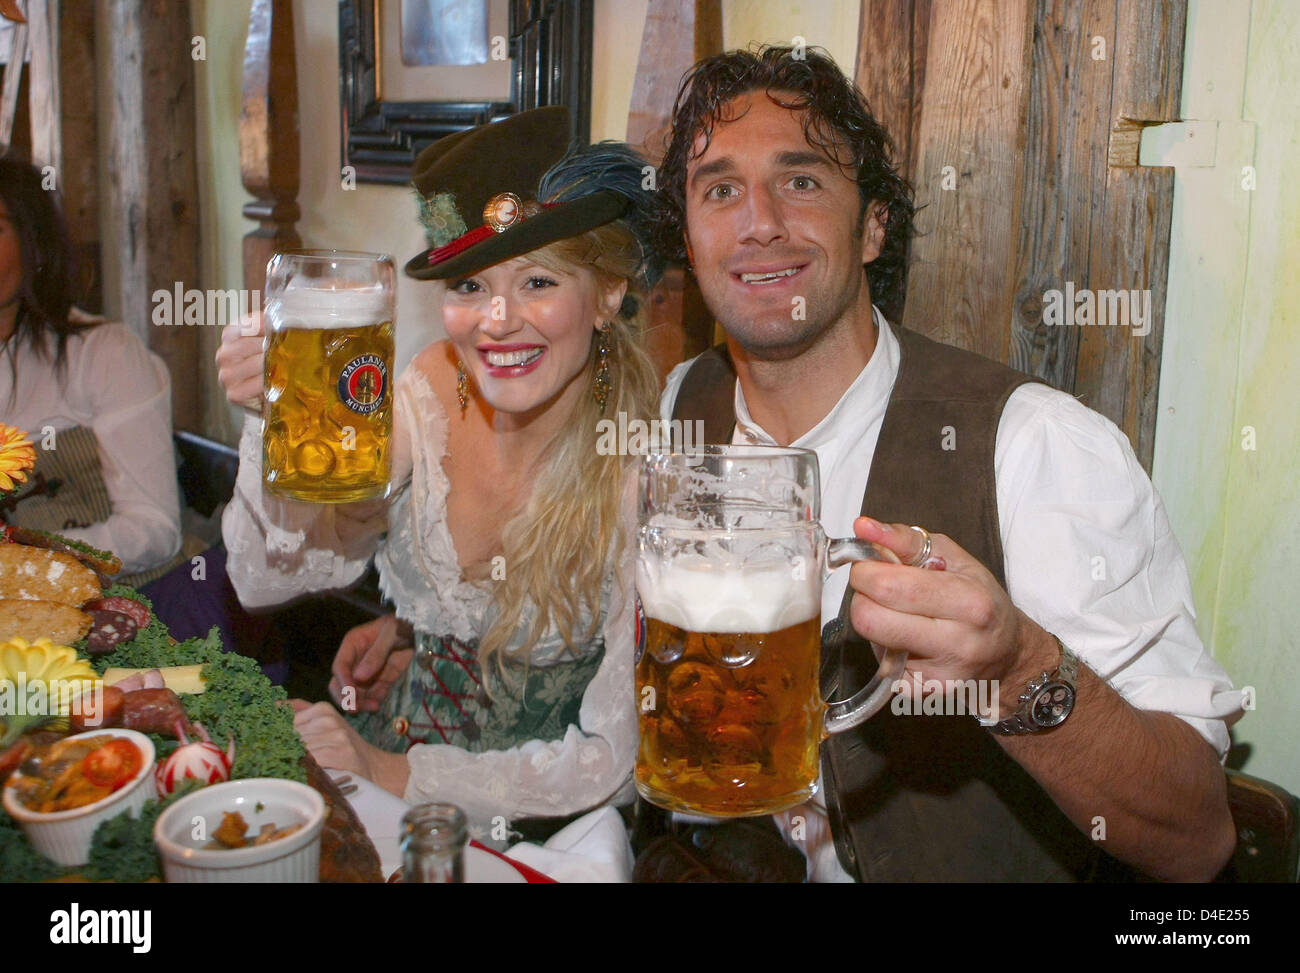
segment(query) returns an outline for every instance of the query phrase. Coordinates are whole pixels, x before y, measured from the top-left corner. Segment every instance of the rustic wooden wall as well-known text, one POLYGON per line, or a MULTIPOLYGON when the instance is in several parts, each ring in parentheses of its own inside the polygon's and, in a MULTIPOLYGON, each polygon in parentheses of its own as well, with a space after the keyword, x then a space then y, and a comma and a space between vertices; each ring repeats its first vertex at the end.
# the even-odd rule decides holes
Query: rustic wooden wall
POLYGON ((243 243, 243 279, 246 290, 262 292, 267 262, 276 251, 302 247, 295 225, 301 214, 296 198, 299 190, 300 162, 296 64, 291 0, 256 0, 252 6, 243 67, 242 98, 239 128, 242 185, 256 198, 243 206, 243 216, 260 222, 257 228, 245 235, 243 243))
MULTIPOLYGON (((683 75, 695 61, 722 50, 721 0, 649 0, 629 115, 626 140, 641 151, 648 161, 657 165, 666 150, 673 103, 683 75)), ((646 338, 648 351, 662 379, 673 366, 706 350, 712 341, 713 320, 692 277, 681 268, 669 268, 651 296, 651 317, 646 338)))
POLYGON ((1137 166, 1137 149, 1143 125, 1177 119, 1187 6, 1181 0, 863 0, 856 81, 898 143, 899 157, 916 186, 918 208, 904 325, 1008 363, 1078 395, 1123 428, 1148 471, 1151 463, 1162 338, 1173 172, 1137 166), (1109 326, 1049 326, 1044 323, 1044 294, 1079 290, 1150 292, 1151 320, 1139 329, 1130 308, 1109 326))
POLYGON ((39 166, 53 166, 56 171, 63 165, 60 104, 62 91, 59 85, 51 83, 58 75, 58 4, 47 0, 26 0, 27 55, 29 59, 24 74, 30 79, 28 108, 30 113, 31 159, 39 166))
POLYGON ((109 0, 108 50, 112 65, 112 116, 105 127, 112 135, 111 205, 119 209, 119 239, 111 243, 121 250, 121 300, 123 321, 142 335, 167 365, 172 378, 173 420, 175 429, 197 431, 201 428, 201 393, 200 370, 198 330, 190 326, 153 327, 151 295, 158 289, 171 290, 179 283, 186 289, 199 287, 197 188, 195 137, 194 71, 188 5, 165 0, 109 0))
POLYGON ((1072 329, 1079 337, 1079 362, 1072 390, 1090 405, 1112 418, 1128 435, 1144 467, 1150 472, 1153 453, 1169 257, 1169 241, 1175 176, 1174 169, 1139 167, 1136 144, 1140 127, 1178 119, 1187 10, 1183 0, 1144 0, 1117 4, 1108 158, 1102 211, 1093 220, 1094 229, 1088 272, 1094 288, 1124 288, 1150 291, 1152 314, 1149 332, 1140 338, 1129 325, 1128 314, 1118 326, 1072 329), (1120 152, 1127 131, 1129 150, 1120 152))
POLYGON ((77 250, 82 274, 79 303, 86 311, 102 312, 98 175, 98 140, 95 107, 96 72, 93 0, 61 0, 59 7, 60 26, 58 71, 64 96, 61 101, 63 160, 59 186, 70 235, 77 250))
MULTIPOLYGON (((32 71, 27 69, 22 72, 9 155, 41 165, 58 164, 55 181, 81 274, 74 292, 78 307, 98 314, 102 309, 102 279, 100 274, 97 169, 97 134, 94 100, 83 95, 95 91, 94 22, 94 0, 62 0, 58 7, 57 58, 51 69, 57 71, 63 98, 44 97, 40 115, 57 110, 60 122, 57 140, 47 134, 36 140, 46 154, 57 141, 61 163, 52 158, 38 156, 32 130, 32 114, 29 107, 32 71)), ((8 68, 0 66, 0 79, 8 68)))

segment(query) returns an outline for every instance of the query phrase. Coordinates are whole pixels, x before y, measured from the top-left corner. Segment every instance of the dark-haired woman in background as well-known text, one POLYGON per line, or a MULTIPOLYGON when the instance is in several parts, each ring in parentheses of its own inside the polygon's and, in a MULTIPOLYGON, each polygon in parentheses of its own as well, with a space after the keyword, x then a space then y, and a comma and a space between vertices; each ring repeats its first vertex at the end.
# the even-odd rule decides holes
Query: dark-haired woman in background
POLYGON ((169 564, 179 549, 181 538, 177 483, 172 442, 170 380, 164 364, 125 325, 87 316, 74 307, 74 270, 71 247, 55 193, 43 188, 41 172, 27 163, 0 158, 0 391, 0 421, 27 431, 37 448, 37 465, 28 487, 0 512, 9 524, 50 530, 116 554, 123 561, 123 574, 138 584, 169 564))

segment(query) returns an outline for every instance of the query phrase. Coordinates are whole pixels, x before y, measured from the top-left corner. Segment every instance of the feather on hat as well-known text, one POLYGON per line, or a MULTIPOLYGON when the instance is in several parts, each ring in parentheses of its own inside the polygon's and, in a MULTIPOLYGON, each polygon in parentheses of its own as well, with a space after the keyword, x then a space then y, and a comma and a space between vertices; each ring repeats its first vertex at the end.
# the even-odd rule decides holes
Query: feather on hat
MULTIPOLYGON (((463 276, 624 217, 646 256, 651 255, 646 232, 650 194, 644 186, 653 172, 625 143, 605 142, 575 150, 569 148, 568 110, 560 105, 527 111, 439 139, 418 156, 411 178, 420 199, 421 218, 429 248, 406 263, 405 272, 416 279, 445 279, 463 276)), ((645 275, 649 284, 658 278, 657 266, 645 275)))

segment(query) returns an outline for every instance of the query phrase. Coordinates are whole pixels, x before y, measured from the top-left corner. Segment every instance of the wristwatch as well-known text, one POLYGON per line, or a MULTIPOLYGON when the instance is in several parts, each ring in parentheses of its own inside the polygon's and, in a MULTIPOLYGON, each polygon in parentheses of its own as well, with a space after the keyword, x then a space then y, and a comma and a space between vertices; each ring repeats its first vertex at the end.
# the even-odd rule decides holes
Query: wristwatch
POLYGON ((1016 712, 1003 720, 979 720, 981 724, 997 735, 1018 735, 1035 733, 1058 726, 1068 718, 1075 704, 1078 672, 1078 659, 1056 636, 1052 635, 1061 650, 1061 660, 1056 670, 1051 673, 1044 671, 1041 676, 1033 679, 1019 698, 1019 706, 1016 712))

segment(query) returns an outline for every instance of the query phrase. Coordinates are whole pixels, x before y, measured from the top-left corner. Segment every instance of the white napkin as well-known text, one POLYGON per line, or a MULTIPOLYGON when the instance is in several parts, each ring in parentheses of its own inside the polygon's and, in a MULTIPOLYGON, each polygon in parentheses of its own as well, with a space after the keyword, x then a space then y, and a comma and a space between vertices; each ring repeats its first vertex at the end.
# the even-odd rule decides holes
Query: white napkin
POLYGON ((634 858, 623 819, 616 809, 606 806, 589 813, 569 824, 550 838, 544 846, 526 842, 516 843, 506 852, 508 856, 541 872, 559 882, 585 883, 596 882, 617 882, 626 883, 631 881, 634 858))

